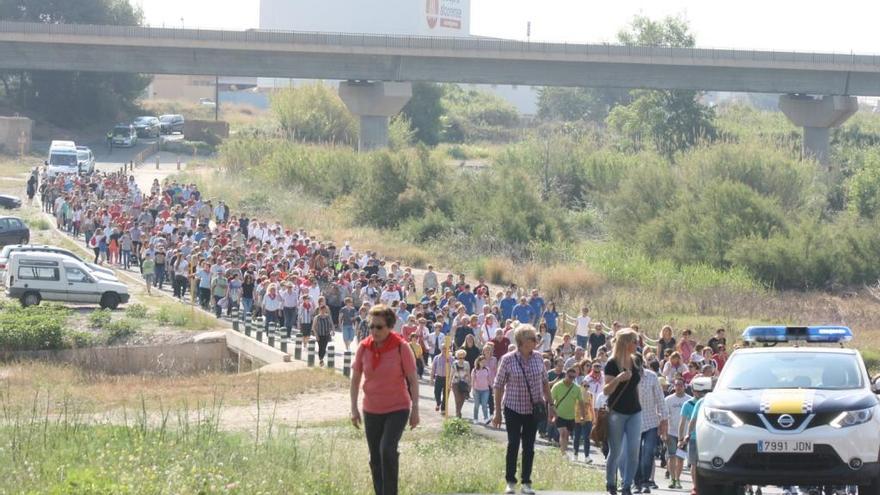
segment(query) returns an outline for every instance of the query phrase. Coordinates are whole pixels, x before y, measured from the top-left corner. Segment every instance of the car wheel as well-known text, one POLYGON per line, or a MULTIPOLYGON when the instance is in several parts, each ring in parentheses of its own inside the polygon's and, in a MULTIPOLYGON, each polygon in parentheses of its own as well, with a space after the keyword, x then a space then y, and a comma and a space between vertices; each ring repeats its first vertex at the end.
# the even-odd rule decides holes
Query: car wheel
POLYGON ((109 292, 102 295, 101 299, 99 304, 102 309, 109 309, 114 310, 118 308, 120 302, 120 298, 116 293, 109 292))
POLYGON ((24 245, 29 243, 29 237, 25 236, 27 237, 21 237, 19 240, 18 244, 24 245))
POLYGON ((25 292, 21 297, 21 303, 23 307, 35 306, 40 304, 41 300, 40 294, 36 292, 25 292))

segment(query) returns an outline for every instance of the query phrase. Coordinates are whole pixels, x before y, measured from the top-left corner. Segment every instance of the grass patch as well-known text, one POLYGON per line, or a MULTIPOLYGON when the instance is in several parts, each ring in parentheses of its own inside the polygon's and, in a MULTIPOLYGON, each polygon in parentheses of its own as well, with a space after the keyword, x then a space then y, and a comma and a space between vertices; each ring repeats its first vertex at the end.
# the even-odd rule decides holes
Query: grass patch
POLYGON ((58 305, 46 304, 24 308, 15 302, 10 301, 0 305, 0 350, 9 351, 58 349, 64 347, 65 325, 72 312, 67 309, 58 305))
POLYGON ((87 319, 90 327, 98 329, 105 328, 111 322, 112 316, 112 312, 108 309, 98 309, 88 314, 87 319))
MULTIPOLYGON (((25 414, 13 417, 14 425, 0 428, 0 476, 20 494, 141 494, 164 493, 189 494, 224 493, 236 494, 367 495, 372 493, 366 441, 362 431, 347 427, 311 429, 273 429, 271 422, 257 435, 221 431, 218 426, 218 408, 211 407, 192 419, 188 411, 168 410, 160 427, 148 427, 147 414, 139 411, 123 426, 92 424, 70 414, 57 422, 25 414), (266 475, 267 466, 271 468, 271 476, 266 475)), ((483 492, 497 493, 503 489, 504 445, 470 436, 450 438, 425 430, 404 433, 401 443, 400 494, 407 495, 483 492)), ((561 461, 556 451, 538 451, 535 458, 536 490, 592 490, 600 488, 602 473, 561 461)))
POLYGON ((342 375, 324 370, 306 369, 282 373, 253 373, 232 375, 220 373, 206 373, 188 376, 139 375, 108 375, 91 372, 69 365, 29 361, 10 364, 0 368, 0 407, 26 408, 42 402, 41 408, 52 414, 61 414, 66 409, 104 411, 135 407, 153 410, 185 404, 210 403, 217 401, 232 405, 250 404, 260 396, 262 400, 288 400, 306 392, 343 390, 347 389, 348 383, 342 375))
POLYGON ((567 264, 560 264, 541 270, 539 285, 548 298, 558 300, 589 296, 599 290, 605 283, 604 277, 581 265, 567 264))
POLYGON ((149 315, 149 309, 145 305, 136 303, 127 305, 125 312, 126 317, 136 319, 146 319, 149 315))
POLYGON ((164 326, 171 326, 196 331, 205 331, 217 328, 218 324, 215 318, 191 307, 181 304, 164 304, 152 315, 156 322, 164 326))

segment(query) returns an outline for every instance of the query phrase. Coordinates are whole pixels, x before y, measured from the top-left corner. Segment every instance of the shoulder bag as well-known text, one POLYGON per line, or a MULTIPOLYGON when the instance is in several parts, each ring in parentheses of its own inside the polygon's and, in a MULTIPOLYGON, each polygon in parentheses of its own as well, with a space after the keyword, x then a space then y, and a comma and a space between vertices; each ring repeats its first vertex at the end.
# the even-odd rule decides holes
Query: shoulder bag
POLYGON ((519 356, 514 355, 513 357, 519 365, 523 374, 525 384, 529 397, 530 401, 532 404, 532 415, 538 419, 545 418, 547 415, 547 409, 545 401, 535 402, 530 389, 530 386, 527 374, 519 356))
POLYGON ((613 408, 620 400, 632 380, 629 380, 624 386, 619 395, 615 398, 614 402, 610 403, 607 408, 600 409, 597 413, 590 435, 590 439, 597 444, 601 445, 607 442, 608 424, 608 417, 613 408))

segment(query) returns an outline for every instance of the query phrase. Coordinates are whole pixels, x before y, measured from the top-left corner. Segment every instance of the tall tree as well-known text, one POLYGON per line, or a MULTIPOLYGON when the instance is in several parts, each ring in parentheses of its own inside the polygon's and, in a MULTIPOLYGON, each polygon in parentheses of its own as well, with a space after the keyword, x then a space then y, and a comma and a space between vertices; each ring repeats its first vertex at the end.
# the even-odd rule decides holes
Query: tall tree
MULTIPOLYGON (((650 141, 656 150, 671 160, 675 158, 675 153, 687 149, 703 139, 715 139, 714 110, 699 102, 700 92, 688 90, 639 90, 631 93, 633 101, 627 105, 621 105, 611 111, 606 122, 638 147, 645 141, 650 141)), ((660 21, 655 21, 643 16, 636 16, 628 28, 618 34, 619 41, 627 45, 682 47, 695 47, 695 38, 689 29, 687 21, 679 17, 668 17, 660 21)))
MULTIPOLYGON (((33 111, 53 122, 64 125, 79 124, 100 119, 116 118, 119 113, 133 108, 134 102, 143 92, 150 83, 149 77, 137 74, 66 71, 7 71, 0 73, 0 77, 8 103, 24 111, 33 111)), ((126 25, 140 25, 143 17, 141 11, 133 6, 126 0, 0 0, 0 18, 5 20, 46 23, 50 24, 71 23, 126 25)))
POLYGON ((443 87, 439 84, 427 82, 414 82, 412 86, 412 97, 402 110, 402 114, 408 119, 418 141, 431 146, 438 144, 442 128, 441 119, 443 112, 442 100, 444 93, 443 87))

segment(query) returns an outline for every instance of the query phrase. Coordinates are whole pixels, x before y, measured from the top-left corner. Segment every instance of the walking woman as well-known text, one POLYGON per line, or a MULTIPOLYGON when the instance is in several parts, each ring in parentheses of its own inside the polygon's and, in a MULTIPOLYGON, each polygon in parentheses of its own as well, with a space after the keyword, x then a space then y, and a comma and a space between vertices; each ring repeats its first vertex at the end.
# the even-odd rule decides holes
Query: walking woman
POLYGON ((377 305, 369 310, 369 326, 370 334, 358 347, 353 366, 350 390, 352 423, 357 429, 362 420, 358 405, 358 396, 363 381, 363 422, 370 455, 370 465, 375 495, 397 495, 399 463, 398 444, 408 420, 411 429, 419 424, 418 398, 419 394, 415 360, 411 350, 402 337, 392 331, 396 322, 395 311, 384 305, 377 305))
POLYGON ((466 358, 467 353, 464 349, 460 349, 455 352, 455 360, 453 363, 451 373, 451 386, 455 400, 455 414, 458 419, 462 417, 461 411, 464 403, 470 396, 471 382, 471 367, 466 358))
POLYGON ((516 468, 519 449, 522 442, 522 495, 533 495, 531 475, 534 457, 534 446, 539 416, 543 416, 548 407, 550 417, 556 416, 552 404, 547 404, 551 393, 541 354, 535 351, 537 336, 535 328, 529 324, 519 325, 514 334, 517 349, 503 355, 499 363, 494 385, 495 401, 495 411, 492 423, 496 428, 501 426, 503 411, 506 424, 508 441, 506 459, 506 494, 516 494, 516 468))
POLYGON ((607 402, 609 407, 608 432, 609 454, 606 466, 606 487, 610 495, 617 495, 617 472, 619 467, 622 474, 622 495, 630 495, 632 482, 638 465, 638 458, 641 436, 641 406, 639 401, 638 386, 641 376, 641 371, 637 366, 635 354, 639 341, 638 332, 628 328, 616 332, 613 355, 605 365, 605 384, 602 392, 608 397, 607 402))
POLYGON ((481 356, 475 360, 475 367, 471 373, 471 381, 473 389, 474 401, 473 419, 475 423, 478 421, 478 412, 482 408, 484 421, 489 422, 489 405, 490 393, 492 382, 492 373, 486 366, 487 357, 481 356))

